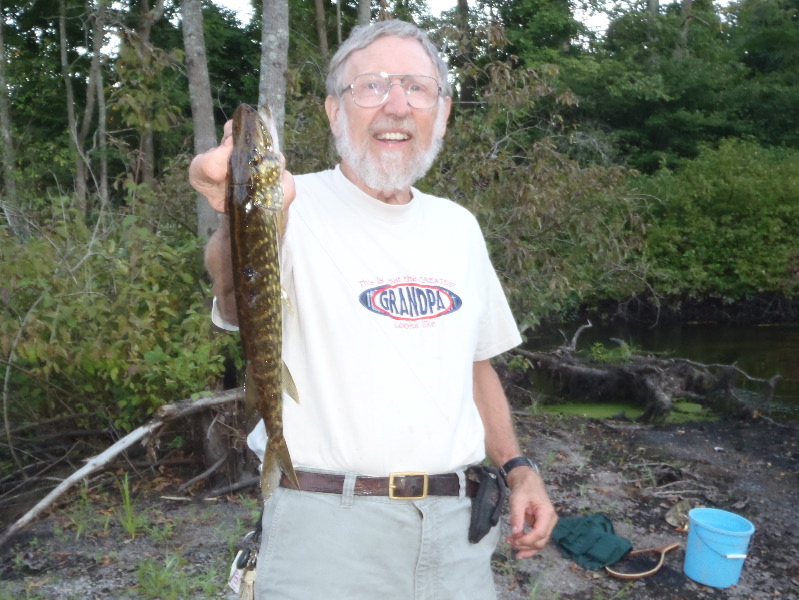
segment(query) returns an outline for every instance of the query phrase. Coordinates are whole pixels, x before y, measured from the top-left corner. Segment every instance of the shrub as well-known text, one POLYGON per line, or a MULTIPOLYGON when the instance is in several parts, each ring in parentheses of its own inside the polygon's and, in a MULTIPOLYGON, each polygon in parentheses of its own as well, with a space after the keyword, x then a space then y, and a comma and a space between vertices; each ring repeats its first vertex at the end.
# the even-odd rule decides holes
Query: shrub
POLYGON ((65 413, 84 412, 104 416, 125 431, 137 426, 158 407, 208 388, 222 374, 225 355, 236 356, 235 336, 214 336, 208 315, 209 285, 203 278, 201 241, 189 232, 150 231, 140 218, 116 214, 106 217, 90 229, 81 216, 65 209, 28 239, 17 239, 0 228, 0 350, 6 362, 4 401, 16 421, 37 421, 65 413))
POLYGON ((718 149, 704 148, 699 156, 674 171, 663 169, 641 185, 645 191, 661 201, 653 211, 654 221, 647 231, 646 252, 647 259, 658 267, 653 284, 661 294, 698 298, 717 297, 729 301, 747 298, 759 292, 775 292, 791 297, 799 292, 799 250, 796 244, 799 227, 799 153, 777 149, 766 149, 752 142, 727 140, 718 149))

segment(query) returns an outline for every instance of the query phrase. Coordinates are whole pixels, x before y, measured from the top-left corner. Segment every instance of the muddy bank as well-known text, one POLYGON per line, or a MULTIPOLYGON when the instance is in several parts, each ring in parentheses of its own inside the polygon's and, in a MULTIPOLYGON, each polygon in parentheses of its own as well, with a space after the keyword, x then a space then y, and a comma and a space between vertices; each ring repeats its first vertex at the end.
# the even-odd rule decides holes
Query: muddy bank
MULTIPOLYGON (((799 501, 799 423, 777 425, 764 420, 749 422, 709 422, 663 426, 641 426, 584 419, 519 414, 516 427, 529 454, 537 460, 549 484, 552 497, 562 517, 602 512, 612 520, 617 533, 631 540, 634 548, 656 547, 676 540, 682 546, 668 555, 664 567, 651 578, 628 582, 612 578, 602 571, 585 571, 551 546, 533 560, 516 562, 507 548, 499 546, 494 562, 499 600, 556 599, 560 600, 595 599, 661 600, 799 598, 799 501), (681 572, 686 534, 667 522, 665 518, 679 501, 731 510, 751 520, 757 526, 739 585, 723 591, 694 583, 681 572)), ((227 564, 237 540, 246 530, 258 508, 255 490, 210 504, 167 499, 187 477, 183 472, 166 470, 137 479, 131 508, 127 513, 109 474, 70 496, 68 501, 46 519, 36 524, 0 553, 0 600, 24 598, 62 600, 170 598, 235 598, 224 586, 227 564)))

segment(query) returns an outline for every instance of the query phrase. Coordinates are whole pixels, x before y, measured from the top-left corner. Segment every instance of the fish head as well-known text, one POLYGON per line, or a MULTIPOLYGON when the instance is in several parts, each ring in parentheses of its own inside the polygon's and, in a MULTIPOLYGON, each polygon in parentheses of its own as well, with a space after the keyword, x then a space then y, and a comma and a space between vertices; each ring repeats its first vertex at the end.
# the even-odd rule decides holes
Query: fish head
POLYGON ((234 113, 232 123, 233 150, 230 161, 230 184, 246 186, 250 192, 246 196, 260 207, 270 210, 281 210, 283 203, 283 193, 281 180, 282 170, 276 126, 270 109, 265 104, 259 111, 247 104, 241 104, 234 113))

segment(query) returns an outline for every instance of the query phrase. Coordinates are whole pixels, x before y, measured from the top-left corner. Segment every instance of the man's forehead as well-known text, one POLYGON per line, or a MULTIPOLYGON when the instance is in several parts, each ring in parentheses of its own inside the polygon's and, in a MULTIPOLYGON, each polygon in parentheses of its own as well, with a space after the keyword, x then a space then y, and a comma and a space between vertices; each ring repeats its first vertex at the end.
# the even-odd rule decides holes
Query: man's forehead
POLYGON ((376 40, 364 48, 353 52, 347 59, 345 71, 349 77, 354 77, 359 74, 379 72, 396 73, 421 74, 436 76, 437 72, 434 64, 421 42, 412 38, 403 38, 391 36, 384 36, 376 40))

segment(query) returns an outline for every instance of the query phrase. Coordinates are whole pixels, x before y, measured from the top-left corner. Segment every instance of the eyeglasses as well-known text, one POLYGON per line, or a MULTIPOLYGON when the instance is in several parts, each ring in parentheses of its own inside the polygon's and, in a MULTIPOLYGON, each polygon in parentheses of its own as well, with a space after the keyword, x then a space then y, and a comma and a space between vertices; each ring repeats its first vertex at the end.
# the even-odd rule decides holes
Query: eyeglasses
POLYGON ((407 101, 410 106, 417 109, 429 109, 436 105, 441 92, 441 88, 433 77, 409 74, 390 74, 382 72, 358 75, 351 84, 342 90, 342 94, 350 90, 355 104, 363 108, 374 108, 383 104, 387 99, 392 86, 399 85, 404 90, 407 101), (400 78, 399 82, 391 80, 400 78))

